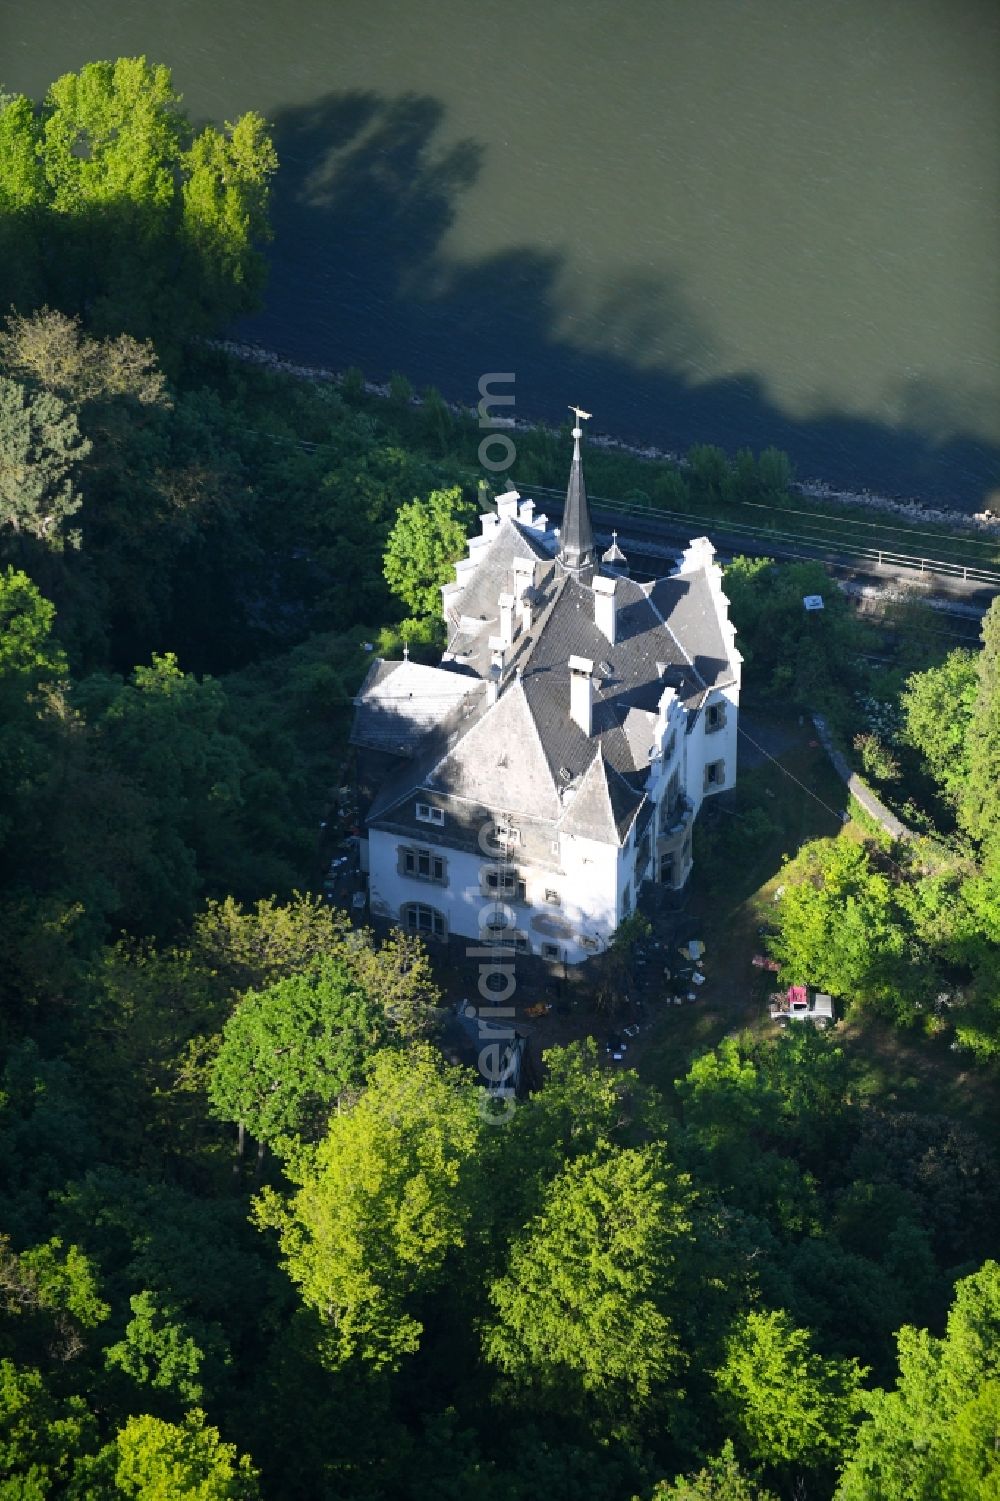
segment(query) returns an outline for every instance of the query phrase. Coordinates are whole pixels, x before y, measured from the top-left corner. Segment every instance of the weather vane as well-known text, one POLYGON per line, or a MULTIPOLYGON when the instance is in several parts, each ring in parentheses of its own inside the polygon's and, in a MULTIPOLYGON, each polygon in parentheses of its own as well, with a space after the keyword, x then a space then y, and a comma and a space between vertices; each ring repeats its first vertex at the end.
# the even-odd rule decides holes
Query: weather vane
POLYGON ((580 441, 582 434, 581 422, 589 419, 592 415, 575 405, 570 404, 568 409, 574 412, 576 419, 576 424, 572 430, 572 434, 574 441, 574 461, 580 461, 580 441))

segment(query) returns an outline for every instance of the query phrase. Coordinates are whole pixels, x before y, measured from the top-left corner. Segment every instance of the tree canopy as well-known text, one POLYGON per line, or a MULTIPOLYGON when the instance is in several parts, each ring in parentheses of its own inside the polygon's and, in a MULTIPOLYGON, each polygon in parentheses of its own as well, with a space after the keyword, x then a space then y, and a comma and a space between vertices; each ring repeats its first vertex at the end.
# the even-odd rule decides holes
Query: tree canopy
POLYGON ((441 611, 440 587, 453 579, 452 565, 464 554, 467 524, 475 513, 474 506, 462 498, 461 489, 434 490, 426 500, 415 499, 399 508, 396 521, 389 535, 384 556, 384 573, 391 589, 417 619, 439 616, 441 611))
POLYGON ((264 992, 248 991, 226 1025, 221 1046, 213 1067, 210 1095, 214 1108, 223 1118, 244 1124, 257 1139, 272 1144, 286 1137, 315 1137, 344 1092, 361 1084, 368 1058, 388 1037, 387 1020, 375 1001, 356 985, 347 966, 333 958, 319 961, 312 970, 278 981, 264 992))
POLYGON ((268 236, 268 185, 278 163, 263 120, 252 112, 221 129, 209 124, 196 133, 184 113, 168 67, 133 57, 91 63, 56 80, 38 107, 22 96, 7 97, 0 112, 0 140, 4 144, 0 191, 5 243, 3 301, 22 307, 47 302, 67 313, 84 312, 100 331, 154 336, 171 346, 186 335, 210 331, 254 307, 263 283, 263 263, 258 247, 268 236))
POLYGON ((474 1088, 461 1071, 443 1064, 428 1048, 416 1048, 405 1056, 383 1052, 374 1058, 369 1085, 354 1106, 332 1118, 325 1139, 290 1162, 286 1170, 298 1188, 287 1201, 267 1191, 257 1205, 258 1222, 278 1229, 286 1266, 307 1304, 318 1312, 323 1328, 324 1357, 336 1367, 355 1354, 376 1369, 397 1367, 402 1357, 417 1350, 423 1326, 416 1310, 420 1299, 441 1280, 448 1257, 466 1246, 473 1227, 474 1198, 469 1182, 482 1125, 474 1088))

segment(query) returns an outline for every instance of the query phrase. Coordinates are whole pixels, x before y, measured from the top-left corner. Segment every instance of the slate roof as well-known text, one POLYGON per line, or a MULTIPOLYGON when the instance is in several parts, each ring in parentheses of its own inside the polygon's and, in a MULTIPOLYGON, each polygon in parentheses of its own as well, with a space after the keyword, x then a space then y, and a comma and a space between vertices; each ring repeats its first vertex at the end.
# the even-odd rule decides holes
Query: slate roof
POLYGON ((538 562, 549 562, 550 556, 535 533, 510 518, 504 518, 495 529, 489 547, 482 550, 476 568, 460 593, 449 596, 446 613, 448 625, 448 655, 486 675, 489 667, 488 637, 497 634, 499 627, 499 595, 514 590, 514 561, 518 558, 531 558, 538 562))
POLYGON ((560 823, 560 832, 606 843, 620 843, 645 797, 640 790, 632 788, 606 764, 602 748, 598 742, 597 750, 578 788, 567 795, 568 808, 560 823))
POLYGON ((672 635, 680 644, 707 688, 731 680, 732 675, 722 634, 717 607, 704 570, 691 573, 673 575, 656 580, 652 587, 651 598, 656 609, 664 619, 672 635))
POLYGON ((545 754, 538 730, 529 708, 523 684, 515 679, 435 766, 424 785, 443 792, 455 792, 487 808, 503 808, 547 820, 557 821, 561 809, 555 781, 548 773, 545 754))
POLYGON ((579 446, 579 430, 574 430, 575 444, 560 535, 560 557, 568 568, 575 570, 592 566, 595 558, 594 537, 587 498, 579 446))
POLYGON ((429 730, 447 719, 454 709, 471 693, 483 687, 478 677, 446 669, 430 667, 410 661, 392 662, 376 659, 355 699, 356 710, 350 740, 356 746, 410 756, 424 741, 429 730))
MULTIPOLYGON (((368 816, 370 823, 408 824, 414 809, 406 803, 416 792, 447 808, 453 837, 467 843, 487 812, 504 810, 534 825, 539 845, 552 848, 546 828, 606 842, 622 842, 647 801, 645 791, 661 695, 669 685, 688 711, 689 727, 709 690, 734 680, 720 621, 720 605, 706 567, 696 566, 646 585, 623 575, 616 582, 616 641, 612 645, 596 625, 592 567, 568 572, 539 534, 507 516, 471 554, 475 563, 446 594, 449 641, 442 668, 376 663, 360 694, 354 744, 393 750, 410 758, 383 783, 368 816), (514 592, 514 563, 519 557, 535 561, 530 629, 518 629, 504 659, 498 697, 491 704, 486 682, 497 679, 490 640, 499 634, 499 595, 514 592), (594 661, 592 734, 588 737, 570 716, 570 656, 594 661)), ((581 502, 571 545, 584 550, 590 525, 581 466, 574 459, 569 498, 581 502)), ((450 836, 423 828, 424 837, 447 842, 450 836)), ((566 525, 559 546, 567 547, 566 525)))

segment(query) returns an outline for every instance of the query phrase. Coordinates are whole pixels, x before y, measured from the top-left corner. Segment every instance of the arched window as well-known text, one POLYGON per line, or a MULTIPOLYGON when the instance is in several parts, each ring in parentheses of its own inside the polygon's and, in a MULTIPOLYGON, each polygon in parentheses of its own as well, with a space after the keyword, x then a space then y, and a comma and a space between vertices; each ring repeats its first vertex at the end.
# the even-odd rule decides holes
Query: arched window
POLYGON ((412 902, 403 904, 401 911, 401 922, 406 931, 422 936, 443 939, 447 937, 447 920, 441 912, 424 904, 412 902))

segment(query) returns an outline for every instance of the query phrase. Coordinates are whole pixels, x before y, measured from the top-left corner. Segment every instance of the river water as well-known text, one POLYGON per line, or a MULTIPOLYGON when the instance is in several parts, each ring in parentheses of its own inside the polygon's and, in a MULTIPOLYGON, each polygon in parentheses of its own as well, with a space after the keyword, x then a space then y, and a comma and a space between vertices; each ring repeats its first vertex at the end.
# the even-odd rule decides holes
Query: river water
POLYGON ((671 449, 702 441, 788 448, 801 475, 976 508, 1000 496, 1000 6, 985 0, 660 0, 507 0, 504 5, 455 0, 175 0, 159 5, 92 0, 32 0, 0 21, 0 79, 37 96, 59 74, 94 58, 141 52, 168 64, 194 118, 225 117, 256 107, 273 122, 281 162, 267 309, 235 331, 309 363, 385 376, 392 368, 472 403, 483 372, 514 372, 518 413, 561 417, 570 401, 584 404, 600 428, 671 449))

